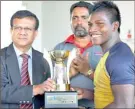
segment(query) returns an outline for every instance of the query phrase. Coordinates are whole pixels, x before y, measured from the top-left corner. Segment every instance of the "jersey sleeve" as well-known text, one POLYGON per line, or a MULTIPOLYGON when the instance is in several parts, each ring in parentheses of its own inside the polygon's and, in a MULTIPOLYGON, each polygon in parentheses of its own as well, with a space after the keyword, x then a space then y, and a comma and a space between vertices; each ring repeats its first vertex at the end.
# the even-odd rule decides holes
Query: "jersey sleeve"
POLYGON ((110 57, 112 56, 108 57, 108 58, 106 62, 106 69, 108 74, 109 74, 111 82, 111 85, 118 84, 116 85, 121 84, 133 84, 134 86, 135 82, 135 58, 134 56, 129 54, 129 56, 123 57, 125 56, 116 57, 118 56, 110 57))

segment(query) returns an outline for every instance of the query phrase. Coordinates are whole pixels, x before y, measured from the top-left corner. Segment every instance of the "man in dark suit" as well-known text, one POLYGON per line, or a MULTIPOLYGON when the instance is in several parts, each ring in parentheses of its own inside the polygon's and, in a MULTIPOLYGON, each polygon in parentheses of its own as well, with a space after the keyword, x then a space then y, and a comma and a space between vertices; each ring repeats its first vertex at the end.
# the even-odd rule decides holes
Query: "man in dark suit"
POLYGON ((25 10, 20 10, 22 11, 17 11, 12 17, 10 21, 11 29, 12 42, 9 46, 2 49, 1 60, 1 108, 13 108, 11 109, 20 108, 38 108, 38 109, 44 105, 44 95, 45 91, 51 91, 55 90, 55 83, 52 79, 48 78, 50 77, 50 71, 49 66, 47 62, 43 57, 43 54, 37 51, 32 48, 32 44, 34 40, 37 35, 38 25, 39 27, 39 21, 35 14, 34 14, 29 11, 25 10), (27 56, 27 60, 22 58, 22 54, 28 55, 27 56), (23 75, 26 75, 21 73, 26 71, 28 77, 27 77, 23 75))

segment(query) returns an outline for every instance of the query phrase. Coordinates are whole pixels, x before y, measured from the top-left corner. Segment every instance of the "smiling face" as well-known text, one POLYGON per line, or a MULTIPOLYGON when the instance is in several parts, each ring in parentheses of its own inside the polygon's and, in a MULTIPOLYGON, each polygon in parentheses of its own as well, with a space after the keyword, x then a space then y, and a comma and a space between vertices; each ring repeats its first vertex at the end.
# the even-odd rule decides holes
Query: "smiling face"
POLYGON ((36 22, 34 18, 31 18, 27 17, 25 18, 20 18, 22 19, 16 18, 13 20, 13 27, 11 29, 12 40, 16 47, 20 49, 21 48, 29 48, 33 42, 37 34, 37 30, 36 32, 35 27, 36 22))
POLYGON ((88 35, 88 24, 89 12, 87 8, 83 7, 78 7, 74 8, 74 9, 71 16, 71 25, 73 32, 75 35, 75 36, 80 37, 84 37, 88 35))
POLYGON ((114 27, 113 23, 111 23, 110 19, 107 15, 106 12, 102 11, 98 11, 100 12, 95 12, 91 15, 89 23, 89 33, 91 37, 91 39, 93 43, 93 44, 97 45, 101 45, 109 41, 112 37, 112 35, 114 31, 114 27))

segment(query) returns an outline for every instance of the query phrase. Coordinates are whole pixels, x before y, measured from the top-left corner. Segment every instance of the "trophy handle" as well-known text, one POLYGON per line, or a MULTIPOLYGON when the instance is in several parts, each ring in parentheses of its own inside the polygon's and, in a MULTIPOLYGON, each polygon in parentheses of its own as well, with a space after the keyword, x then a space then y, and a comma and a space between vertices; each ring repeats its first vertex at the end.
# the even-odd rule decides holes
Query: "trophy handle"
POLYGON ((56 59, 53 53, 53 51, 49 51, 50 56, 53 61, 56 61, 56 59))

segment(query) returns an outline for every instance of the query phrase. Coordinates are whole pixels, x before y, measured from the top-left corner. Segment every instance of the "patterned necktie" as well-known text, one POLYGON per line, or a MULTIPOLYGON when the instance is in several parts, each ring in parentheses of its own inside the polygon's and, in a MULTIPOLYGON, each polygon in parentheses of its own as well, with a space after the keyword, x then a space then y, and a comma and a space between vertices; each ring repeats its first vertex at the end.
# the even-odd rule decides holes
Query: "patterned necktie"
MULTIPOLYGON (((30 85, 30 81, 28 71, 28 60, 29 56, 26 54, 22 54, 21 56, 23 59, 21 71, 21 85, 23 86, 30 85)), ((27 104, 29 103, 25 104, 21 104, 20 106, 20 109, 32 109, 32 104, 31 103, 27 104)))

